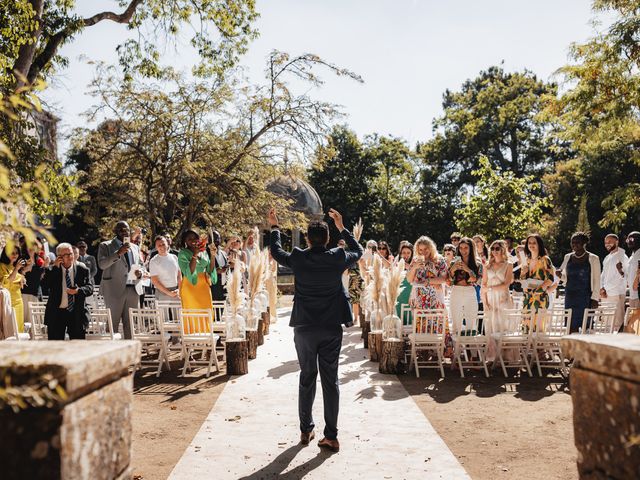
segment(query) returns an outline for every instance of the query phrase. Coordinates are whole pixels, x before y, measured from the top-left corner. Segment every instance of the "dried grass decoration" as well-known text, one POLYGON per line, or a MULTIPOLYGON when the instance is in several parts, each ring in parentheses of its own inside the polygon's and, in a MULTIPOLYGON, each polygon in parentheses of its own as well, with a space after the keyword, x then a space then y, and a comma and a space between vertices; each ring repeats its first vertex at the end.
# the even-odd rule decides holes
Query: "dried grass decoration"
POLYGON ((386 305, 384 300, 385 278, 385 269, 383 269, 381 259, 378 255, 374 255, 371 284, 371 289, 372 311, 370 317, 371 332, 382 331, 382 320, 384 317, 384 310, 386 310, 386 305))
POLYGON ((246 323, 244 319, 239 313, 243 300, 241 292, 242 276, 240 268, 235 268, 229 277, 227 283, 227 298, 231 311, 230 315, 226 318, 226 333, 228 341, 233 339, 242 341, 245 337, 246 323))
POLYGON ((383 340, 398 340, 402 339, 402 320, 396 314, 395 306, 401 291, 401 285, 406 274, 404 267, 404 260, 402 260, 392 265, 389 271, 389 278, 386 290, 386 302, 387 306, 386 311, 387 314, 382 321, 383 340))
POLYGON ((353 235, 356 241, 360 241, 361 236, 363 232, 363 224, 361 218, 359 218, 357 223, 354 225, 353 230, 353 235))

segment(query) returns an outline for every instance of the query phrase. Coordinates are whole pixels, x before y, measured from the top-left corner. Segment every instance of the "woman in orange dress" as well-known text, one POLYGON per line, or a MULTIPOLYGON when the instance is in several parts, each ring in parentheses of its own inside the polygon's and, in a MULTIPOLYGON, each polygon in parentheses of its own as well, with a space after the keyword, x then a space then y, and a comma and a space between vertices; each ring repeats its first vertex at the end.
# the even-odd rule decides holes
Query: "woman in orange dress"
MULTIPOLYGON (((210 285, 218 280, 215 265, 210 259, 215 257, 217 249, 213 242, 209 244, 209 254, 204 240, 193 230, 186 230, 182 237, 182 248, 178 255, 178 262, 182 275, 182 281, 180 287, 180 296, 183 309, 204 309, 212 312, 212 298, 210 285)), ((190 323, 185 329, 188 334, 203 330, 195 325, 190 323)), ((209 331, 208 325, 204 331, 209 331)))

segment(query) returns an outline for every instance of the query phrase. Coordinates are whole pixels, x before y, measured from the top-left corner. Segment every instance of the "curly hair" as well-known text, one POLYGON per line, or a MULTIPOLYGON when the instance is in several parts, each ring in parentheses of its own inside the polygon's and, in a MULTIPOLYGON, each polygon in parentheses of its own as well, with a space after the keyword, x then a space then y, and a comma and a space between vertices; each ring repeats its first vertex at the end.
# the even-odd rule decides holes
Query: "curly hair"
POLYGON ((436 243, 429 237, 423 235, 416 240, 414 244, 414 252, 413 257, 419 254, 419 246, 423 245, 427 246, 428 250, 428 256, 425 260, 430 261, 428 260, 435 261, 438 255, 436 243))

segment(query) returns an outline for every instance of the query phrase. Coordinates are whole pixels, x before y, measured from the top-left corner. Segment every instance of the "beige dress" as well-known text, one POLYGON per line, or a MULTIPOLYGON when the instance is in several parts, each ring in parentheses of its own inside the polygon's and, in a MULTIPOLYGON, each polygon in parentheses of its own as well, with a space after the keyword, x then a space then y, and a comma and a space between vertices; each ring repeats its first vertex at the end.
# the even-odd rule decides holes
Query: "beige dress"
POLYGON ((513 308, 513 302, 508 288, 502 288, 496 289, 490 288, 505 283, 507 270, 509 264, 506 262, 499 265, 493 265, 487 268, 487 280, 486 303, 484 306, 484 315, 485 333, 488 338, 487 361, 493 361, 496 356, 496 344, 495 335, 502 331, 504 327, 502 315, 502 310, 513 308))

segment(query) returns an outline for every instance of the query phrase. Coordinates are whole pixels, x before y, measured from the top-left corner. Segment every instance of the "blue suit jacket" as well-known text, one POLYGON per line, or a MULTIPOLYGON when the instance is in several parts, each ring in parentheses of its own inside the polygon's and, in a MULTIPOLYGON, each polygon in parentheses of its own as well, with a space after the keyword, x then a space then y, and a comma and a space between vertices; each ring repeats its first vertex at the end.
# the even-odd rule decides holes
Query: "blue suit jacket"
POLYGON ((363 248, 346 228, 341 233, 347 244, 347 249, 336 248, 314 247, 306 249, 294 248, 290 254, 282 249, 280 233, 277 229, 271 231, 270 248, 272 257, 281 265, 288 267, 293 271, 295 279, 295 289, 290 326, 310 329, 341 330, 341 324, 349 324, 353 321, 348 293, 342 283, 342 273, 363 255, 363 248))

